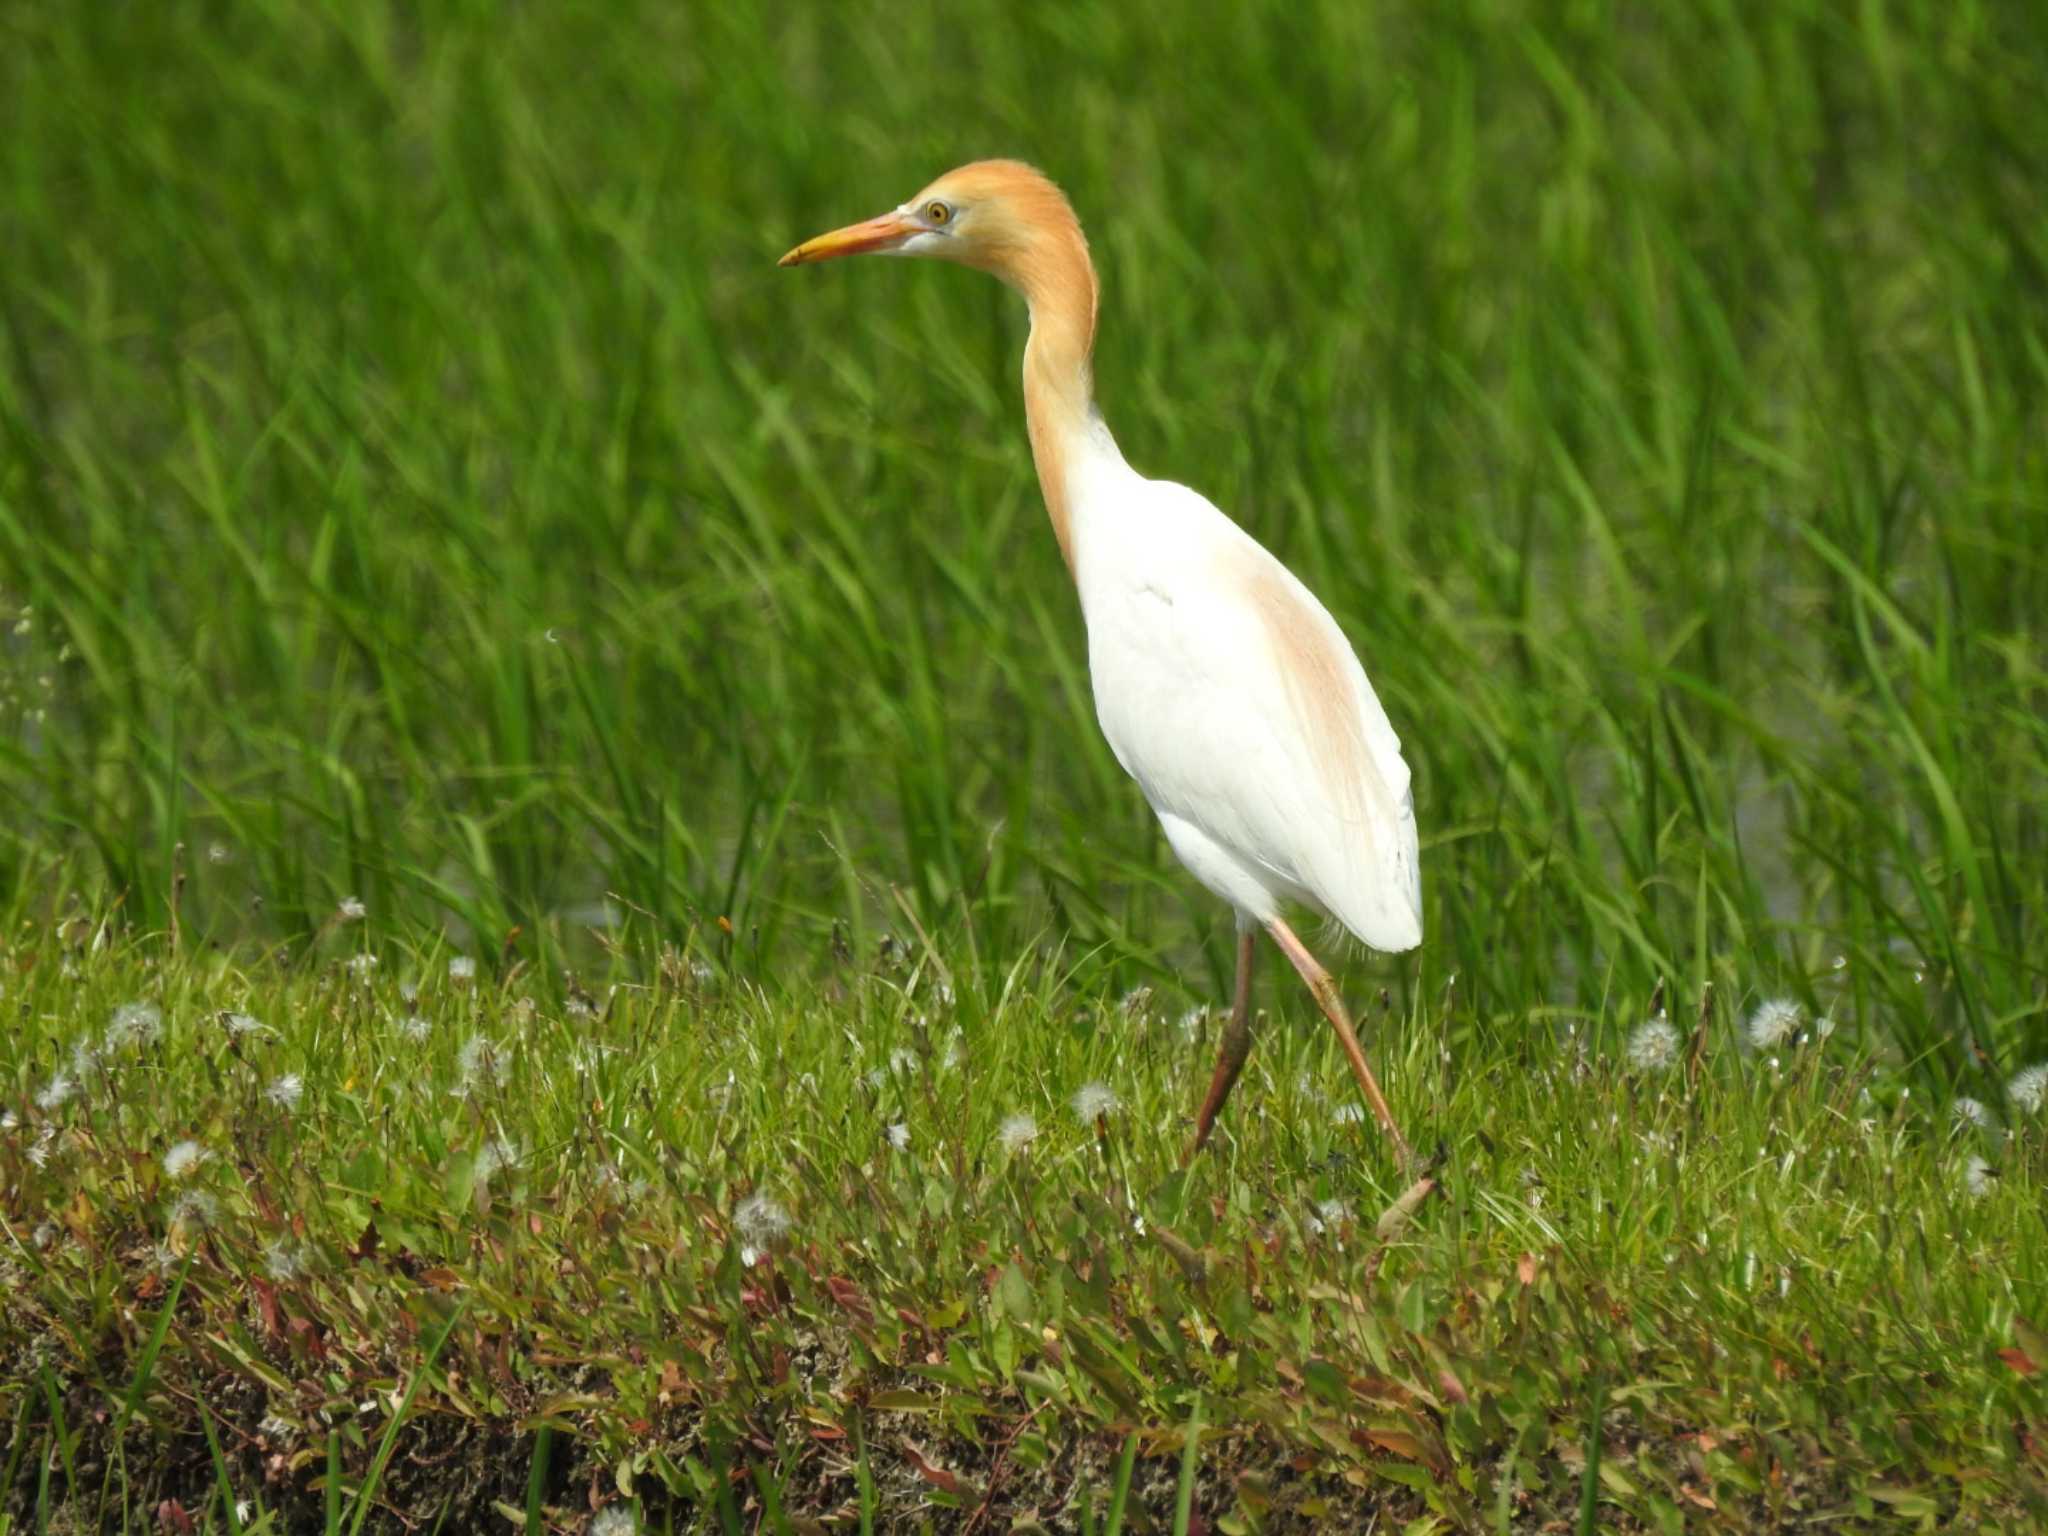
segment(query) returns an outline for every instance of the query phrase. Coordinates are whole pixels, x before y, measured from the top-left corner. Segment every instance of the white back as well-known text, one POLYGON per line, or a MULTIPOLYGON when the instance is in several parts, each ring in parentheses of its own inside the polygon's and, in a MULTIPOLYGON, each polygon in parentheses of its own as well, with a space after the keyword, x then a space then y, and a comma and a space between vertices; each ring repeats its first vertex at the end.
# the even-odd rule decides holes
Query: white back
POLYGON ((1090 453, 1074 467, 1072 490, 1075 569, 1089 633, 1091 669, 1099 719, 1114 752, 1165 822, 1177 851, 1199 877, 1256 921, 1273 916, 1283 899, 1305 899, 1331 913, 1368 945, 1391 952, 1411 948, 1421 939, 1419 863, 1410 778, 1397 737, 1352 648, 1323 605, 1277 560, 1204 497, 1176 483, 1146 480, 1127 467, 1104 434, 1107 453, 1090 453))

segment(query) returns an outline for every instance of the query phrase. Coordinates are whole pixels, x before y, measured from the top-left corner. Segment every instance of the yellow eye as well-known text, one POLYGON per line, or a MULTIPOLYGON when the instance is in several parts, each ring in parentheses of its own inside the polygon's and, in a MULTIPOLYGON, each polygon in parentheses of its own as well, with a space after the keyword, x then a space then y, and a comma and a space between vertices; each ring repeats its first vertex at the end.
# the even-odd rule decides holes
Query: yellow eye
POLYGON ((927 219, 935 225, 945 225, 953 214, 951 209, 944 201, 934 200, 927 204, 925 211, 927 219))

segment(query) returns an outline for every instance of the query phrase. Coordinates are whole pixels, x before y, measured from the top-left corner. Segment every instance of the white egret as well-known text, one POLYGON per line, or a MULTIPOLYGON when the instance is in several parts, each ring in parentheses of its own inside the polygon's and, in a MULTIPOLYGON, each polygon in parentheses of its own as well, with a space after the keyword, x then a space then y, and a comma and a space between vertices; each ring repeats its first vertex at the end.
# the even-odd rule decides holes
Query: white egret
POLYGON ((1031 317, 1022 378, 1029 439, 1051 524, 1081 600, 1098 721, 1118 761, 1139 785, 1181 862, 1238 916, 1237 964, 1232 1013, 1188 1156, 1204 1146, 1250 1047, 1250 986, 1256 929, 1264 927, 1300 974, 1335 1030, 1365 1097, 1405 1165, 1410 1156, 1331 978, 1283 917, 1288 902, 1324 911, 1373 949, 1404 952, 1422 941, 1419 865, 1410 776, 1396 735, 1347 638, 1324 607, 1287 568, 1204 497, 1180 484, 1143 477, 1126 463, 1093 401, 1091 360, 1097 313, 1097 280, 1082 231, 1066 196, 1041 172, 1017 161, 987 160, 949 171, 898 208, 800 244, 781 259, 785 267, 868 252, 939 258, 986 270, 1023 294, 1031 317))

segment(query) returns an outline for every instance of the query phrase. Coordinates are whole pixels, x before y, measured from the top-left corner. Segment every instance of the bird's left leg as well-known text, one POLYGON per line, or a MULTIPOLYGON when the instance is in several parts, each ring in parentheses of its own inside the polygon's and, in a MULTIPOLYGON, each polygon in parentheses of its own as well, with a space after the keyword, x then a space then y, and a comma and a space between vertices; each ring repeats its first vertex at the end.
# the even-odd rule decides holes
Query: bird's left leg
POLYGON ((1233 1006, 1209 1089, 1200 1110, 1194 1139, 1182 1162, 1187 1166, 1206 1144, 1214 1124, 1244 1065, 1251 1041, 1250 998, 1255 932, 1249 924, 1241 924, 1238 936, 1237 964, 1233 1006))
POLYGON ((1403 1170, 1412 1166, 1412 1155, 1393 1118, 1385 1098, 1367 1063, 1333 977, 1321 966, 1284 920, 1276 916, 1267 925, 1270 933, 1303 978, 1336 1031, 1354 1073, 1367 1100, 1393 1144, 1403 1170))

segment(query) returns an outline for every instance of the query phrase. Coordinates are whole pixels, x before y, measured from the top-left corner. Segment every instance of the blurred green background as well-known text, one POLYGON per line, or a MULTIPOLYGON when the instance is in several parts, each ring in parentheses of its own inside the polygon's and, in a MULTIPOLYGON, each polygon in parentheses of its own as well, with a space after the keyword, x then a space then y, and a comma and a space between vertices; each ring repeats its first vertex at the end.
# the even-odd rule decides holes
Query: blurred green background
POLYGON ((1132 463, 1210 494, 1310 582, 1355 639, 1417 771, 1429 938, 1421 954, 1355 974, 1435 998, 1456 976, 1462 1028, 1485 1030, 1713 979, 1729 1000, 1781 986, 1955 1077, 2016 1066, 2041 1039, 2048 840, 2043 615, 2048 612, 2048 30, 2024 3, 1592 3, 826 6, 275 4, 11 4, 0 17, 0 598, 7 603, 0 871, 19 919, 78 897, 161 927, 182 866, 181 923, 222 944, 304 938, 356 893, 381 944, 497 944, 517 924, 545 956, 587 954, 594 919, 638 942, 688 939, 756 978, 807 976, 836 922, 862 947, 914 916, 976 989, 1048 943, 1106 983, 1173 974, 1204 997, 1226 965, 1228 917, 1180 873, 1094 728, 1080 621, 1032 482, 1017 394, 1022 307, 979 274, 897 262, 778 272, 795 240, 896 203, 950 164, 993 153, 1033 159, 1070 189, 1103 269, 1099 398, 1132 463))

